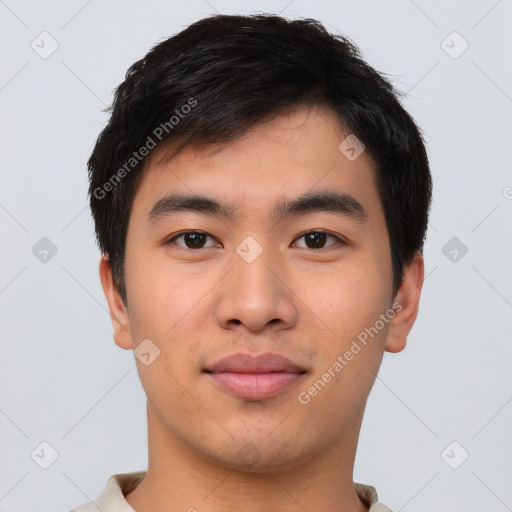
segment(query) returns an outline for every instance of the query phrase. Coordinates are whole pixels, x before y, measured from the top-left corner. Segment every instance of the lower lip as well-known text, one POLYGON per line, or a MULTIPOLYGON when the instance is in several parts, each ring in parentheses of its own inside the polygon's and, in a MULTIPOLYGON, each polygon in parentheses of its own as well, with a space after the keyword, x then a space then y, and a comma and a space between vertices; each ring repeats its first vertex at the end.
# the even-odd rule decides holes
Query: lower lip
POLYGON ((272 397, 299 381, 303 375, 299 373, 285 372, 259 373, 260 374, 243 373, 224 372, 220 373, 212 373, 208 374, 214 381, 222 387, 240 398, 250 400, 258 400, 272 397))

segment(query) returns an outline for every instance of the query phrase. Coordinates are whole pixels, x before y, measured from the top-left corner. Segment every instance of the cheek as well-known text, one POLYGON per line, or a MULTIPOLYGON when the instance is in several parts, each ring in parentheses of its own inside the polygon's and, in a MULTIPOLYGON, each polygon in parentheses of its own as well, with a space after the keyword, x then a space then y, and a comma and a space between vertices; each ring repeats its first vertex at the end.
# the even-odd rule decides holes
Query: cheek
POLYGON ((388 306, 390 282, 387 275, 383 275, 380 263, 373 257, 362 256, 339 267, 338 271, 323 275, 318 273, 313 280, 314 286, 303 287, 300 293, 306 298, 305 302, 317 316, 318 320, 323 322, 335 332, 330 335, 337 335, 339 339, 346 341, 348 337, 356 335, 367 326, 372 325, 379 318, 379 314, 386 310, 388 306))
POLYGON ((318 296, 318 309, 313 310, 322 321, 316 324, 324 330, 323 324, 328 326, 316 340, 320 349, 315 375, 310 381, 314 384, 318 379, 330 382, 323 388, 321 382, 317 384, 322 390, 317 404, 321 415, 321 404, 338 404, 332 414, 339 414, 338 420, 343 421, 343 414, 350 410, 355 415, 359 404, 363 403, 373 384, 382 359, 389 324, 381 322, 376 326, 381 314, 385 313, 389 307, 388 300, 389 283, 375 258, 361 256, 357 265, 348 266, 328 279, 323 279, 318 296))
POLYGON ((165 253, 146 257, 133 251, 126 259, 125 265, 127 278, 126 282, 130 320, 133 329, 140 335, 162 341, 172 339, 175 332, 179 330, 182 322, 186 320, 209 291, 212 285, 205 276, 200 279, 189 272, 186 266, 171 265, 165 258, 165 253))
POLYGON ((146 260, 132 256, 126 263, 126 274, 131 277, 127 282, 127 288, 130 323, 136 346, 144 339, 149 339, 155 343, 160 351, 158 358, 148 367, 137 361, 139 376, 147 395, 156 403, 177 403, 182 401, 185 407, 187 397, 179 383, 186 383, 190 386, 200 373, 199 358, 201 347, 205 345, 204 336, 211 336, 210 332, 205 332, 204 325, 209 292, 215 283, 210 281, 204 276, 199 278, 196 272, 195 278, 184 265, 180 268, 155 259, 148 264, 146 260))

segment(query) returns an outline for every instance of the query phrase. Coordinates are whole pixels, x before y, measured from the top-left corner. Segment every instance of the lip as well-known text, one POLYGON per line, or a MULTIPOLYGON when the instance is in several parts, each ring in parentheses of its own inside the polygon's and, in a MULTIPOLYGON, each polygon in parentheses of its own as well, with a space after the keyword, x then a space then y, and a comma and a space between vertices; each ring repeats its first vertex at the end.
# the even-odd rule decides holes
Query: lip
POLYGON ((204 370, 207 376, 220 387, 237 397, 248 400, 259 400, 273 397, 298 382, 307 371, 280 354, 267 353, 256 356, 248 354, 239 353, 222 358, 204 370))

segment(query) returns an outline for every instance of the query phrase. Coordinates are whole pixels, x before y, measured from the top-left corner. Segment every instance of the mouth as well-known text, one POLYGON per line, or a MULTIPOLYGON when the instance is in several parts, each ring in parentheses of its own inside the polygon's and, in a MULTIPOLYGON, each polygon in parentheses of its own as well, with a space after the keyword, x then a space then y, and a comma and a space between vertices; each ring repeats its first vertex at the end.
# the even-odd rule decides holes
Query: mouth
POLYGON ((277 395, 295 384, 303 378, 307 371, 287 358, 277 354, 267 353, 255 357, 248 354, 239 353, 221 359, 203 371, 213 383, 225 391, 242 399, 249 400, 260 400, 273 397, 277 395))

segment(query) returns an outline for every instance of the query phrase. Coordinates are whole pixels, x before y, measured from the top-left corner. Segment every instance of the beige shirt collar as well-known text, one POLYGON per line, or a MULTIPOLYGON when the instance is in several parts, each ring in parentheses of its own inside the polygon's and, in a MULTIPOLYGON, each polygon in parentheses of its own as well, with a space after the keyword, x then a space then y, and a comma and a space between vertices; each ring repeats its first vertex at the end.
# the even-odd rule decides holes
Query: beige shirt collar
MULTIPOLYGON (((108 480, 105 488, 94 502, 85 503, 69 512, 137 512, 129 505, 124 496, 135 489, 145 476, 146 471, 130 473, 114 474, 108 480)), ((369 507, 369 512, 393 512, 389 508, 378 502, 378 496, 374 487, 358 483, 355 483, 355 488, 358 495, 365 506, 369 507)))

